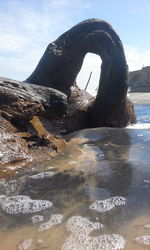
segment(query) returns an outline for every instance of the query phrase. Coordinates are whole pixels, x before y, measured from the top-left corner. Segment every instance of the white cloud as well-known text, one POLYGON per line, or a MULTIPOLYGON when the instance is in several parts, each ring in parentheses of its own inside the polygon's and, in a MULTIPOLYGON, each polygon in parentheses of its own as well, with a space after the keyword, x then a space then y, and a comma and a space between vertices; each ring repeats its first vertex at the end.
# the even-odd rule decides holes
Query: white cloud
MULTIPOLYGON (((14 0, 10 0, 8 5, 3 0, 4 8, 0 10, 0 75, 3 76, 15 79, 22 80, 26 79, 33 71, 48 44, 54 40, 60 35, 78 22, 83 20, 79 18, 83 16, 84 12, 91 6, 89 0, 45 0, 36 2, 35 0, 26 1, 14 0)), ((78 76, 77 81, 80 87, 84 89, 91 71, 93 73, 87 90, 93 93, 99 84, 101 61, 98 56, 88 53, 85 58, 83 66, 78 76)), ((125 46, 125 51, 130 71, 142 68, 143 64, 145 66, 150 65, 150 51, 140 51, 136 48, 129 46, 125 46)))
POLYGON ((84 9, 87 8, 88 1, 82 0, 47 0, 39 1, 38 3, 34 0, 27 1, 13 0, 7 0, 1 3, 0 14, 0 75, 3 76, 22 80, 31 74, 47 46, 51 42, 64 32, 70 28, 74 25, 72 15, 78 13, 84 12, 84 9))
POLYGON ((4 76, 10 78, 18 80, 25 80, 34 69, 39 61, 45 49, 36 49, 31 51, 29 52, 31 53, 23 53, 22 56, 19 57, 19 56, 14 57, 14 55, 7 57, 3 55, 0 55, 0 68, 1 72, 3 72, 0 76, 4 76))
POLYGON ((144 66, 150 66, 150 50, 146 51, 140 51, 136 48, 128 46, 125 46, 125 52, 127 60, 128 66, 129 66, 129 70, 132 71, 140 69, 144 66))
POLYGON ((60 7, 66 5, 68 5, 70 1, 68 0, 52 0, 50 4, 52 5, 50 6, 56 7, 60 7))
POLYGON ((8 52, 13 52, 17 51, 17 53, 20 49, 24 49, 28 44, 28 40, 27 37, 25 37, 13 34, 5 34, 2 36, 0 36, 0 49, 4 54, 5 50, 8 54, 8 52))

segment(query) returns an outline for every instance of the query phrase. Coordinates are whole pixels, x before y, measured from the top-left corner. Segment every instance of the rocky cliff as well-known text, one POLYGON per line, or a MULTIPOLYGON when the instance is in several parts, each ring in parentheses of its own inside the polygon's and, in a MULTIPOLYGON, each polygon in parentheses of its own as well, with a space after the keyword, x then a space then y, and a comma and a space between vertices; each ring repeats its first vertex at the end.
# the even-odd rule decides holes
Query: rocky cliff
POLYGON ((140 70, 134 71, 129 73, 129 84, 130 92, 150 92, 150 66, 146 66, 148 67, 144 67, 140 70))

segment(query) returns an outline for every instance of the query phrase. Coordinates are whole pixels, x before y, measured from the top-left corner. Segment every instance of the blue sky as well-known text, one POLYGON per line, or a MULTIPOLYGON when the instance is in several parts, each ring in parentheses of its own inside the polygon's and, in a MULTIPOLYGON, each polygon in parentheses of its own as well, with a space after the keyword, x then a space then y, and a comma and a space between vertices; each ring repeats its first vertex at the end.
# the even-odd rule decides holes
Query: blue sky
MULTIPOLYGON (((4 0, 0 0, 0 75, 14 79, 23 80, 27 78, 33 70, 48 44, 54 40, 61 34, 79 22, 86 19, 95 17, 109 22, 118 33, 122 41, 124 46, 128 64, 130 70, 140 69, 143 65, 145 66, 150 65, 150 0, 4 0)), ((98 82, 97 77, 99 77, 100 59, 96 55, 88 54, 85 59, 83 67, 78 79, 80 87, 84 87, 91 70, 93 72, 91 82, 91 89, 95 88, 98 82)))

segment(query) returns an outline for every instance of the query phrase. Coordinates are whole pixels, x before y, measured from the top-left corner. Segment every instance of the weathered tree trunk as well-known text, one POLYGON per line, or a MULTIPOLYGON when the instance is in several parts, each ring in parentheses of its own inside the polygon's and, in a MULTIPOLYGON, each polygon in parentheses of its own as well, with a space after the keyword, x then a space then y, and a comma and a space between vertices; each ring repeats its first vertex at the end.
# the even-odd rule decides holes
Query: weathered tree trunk
MULTIPOLYGON (((100 56, 103 60, 107 61, 108 65, 102 64, 102 73, 104 70, 104 75, 111 67, 115 52, 115 46, 120 51, 116 52, 121 59, 125 67, 124 67, 126 72, 127 67, 121 42, 118 36, 109 24, 103 21, 96 19, 90 19, 80 23, 72 28, 68 31, 63 34, 55 41, 49 44, 45 52, 34 71, 25 81, 28 82, 52 87, 68 94, 70 90, 70 87, 74 85, 77 76, 82 66, 83 60, 85 56, 88 52, 94 53, 100 56)), ((117 64, 119 63, 115 62, 117 64)), ((119 67, 121 66, 117 65, 119 67)))
POLYGON ((67 103, 66 96, 58 91, 59 90, 67 94, 68 100, 68 104, 67 113, 63 120, 65 129, 67 133, 81 128, 102 126, 117 127, 123 127, 130 123, 136 122, 133 104, 127 98, 128 69, 121 40, 111 26, 104 21, 94 19, 90 19, 80 23, 62 35, 54 42, 49 44, 42 58, 34 71, 24 84, 4 79, 0 83, 0 103, 3 116, 8 116, 6 118, 14 121, 29 120, 36 115, 44 116, 48 115, 50 119, 62 116, 66 112, 67 103), (91 52, 100 56, 102 60, 101 73, 98 91, 95 99, 91 99, 88 103, 84 104, 83 96, 76 84, 76 78, 82 66, 83 60, 87 52, 91 52))
MULTIPOLYGON (((68 114, 69 116, 67 120, 71 118, 73 122, 77 117, 77 113, 82 116, 86 109, 86 120, 84 123, 83 119, 79 119, 78 126, 72 127, 71 130, 78 128, 102 126, 123 127, 130 123, 136 122, 133 105, 127 98, 128 67, 126 61, 122 44, 120 38, 109 24, 104 21, 96 19, 89 19, 78 24, 62 35, 55 41, 49 44, 45 52, 33 73, 25 81, 52 87, 59 90, 67 94, 69 102, 72 97, 71 90, 71 86, 76 86, 76 78, 82 66, 83 60, 87 52, 95 53, 100 56, 102 60, 101 73, 97 95, 95 100, 88 104, 86 108, 85 107, 83 113, 81 108, 76 108, 75 113, 68 114)), ((77 100, 73 99, 76 107, 77 100)), ((78 89, 79 96, 81 94, 78 89)))

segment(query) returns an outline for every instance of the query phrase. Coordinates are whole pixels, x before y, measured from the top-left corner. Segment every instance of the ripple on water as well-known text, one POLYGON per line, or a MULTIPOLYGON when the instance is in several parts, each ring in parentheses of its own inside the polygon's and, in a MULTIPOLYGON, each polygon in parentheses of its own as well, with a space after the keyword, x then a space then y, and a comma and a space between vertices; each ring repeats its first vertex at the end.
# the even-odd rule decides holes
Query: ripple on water
POLYGON ((117 206, 124 205, 125 205, 126 199, 124 197, 120 196, 114 196, 116 197, 112 197, 108 199, 102 200, 97 200, 94 202, 89 206, 89 209, 95 210, 101 213, 103 213, 109 211, 115 207, 117 206))
POLYGON ((6 197, 5 195, 1 195, 0 198, 0 205, 5 212, 9 214, 17 214, 22 213, 22 214, 38 212, 46 209, 52 207, 53 203, 47 200, 33 200, 28 196, 22 196, 24 195, 16 196, 6 197))
POLYGON ((40 225, 39 231, 42 231, 47 230, 54 226, 55 225, 60 224, 61 223, 63 219, 63 215, 61 214, 53 214, 52 216, 51 214, 50 220, 40 225))
POLYGON ((73 216, 68 220, 67 225, 66 224, 68 230, 72 233, 65 241, 61 249, 62 250, 85 250, 89 249, 96 250, 108 249, 106 250, 119 249, 123 249, 125 244, 125 240, 124 239, 121 235, 113 234, 108 234, 96 237, 90 237, 89 235, 93 230, 102 229, 103 225, 100 223, 94 223, 90 221, 86 218, 79 216, 73 216))

